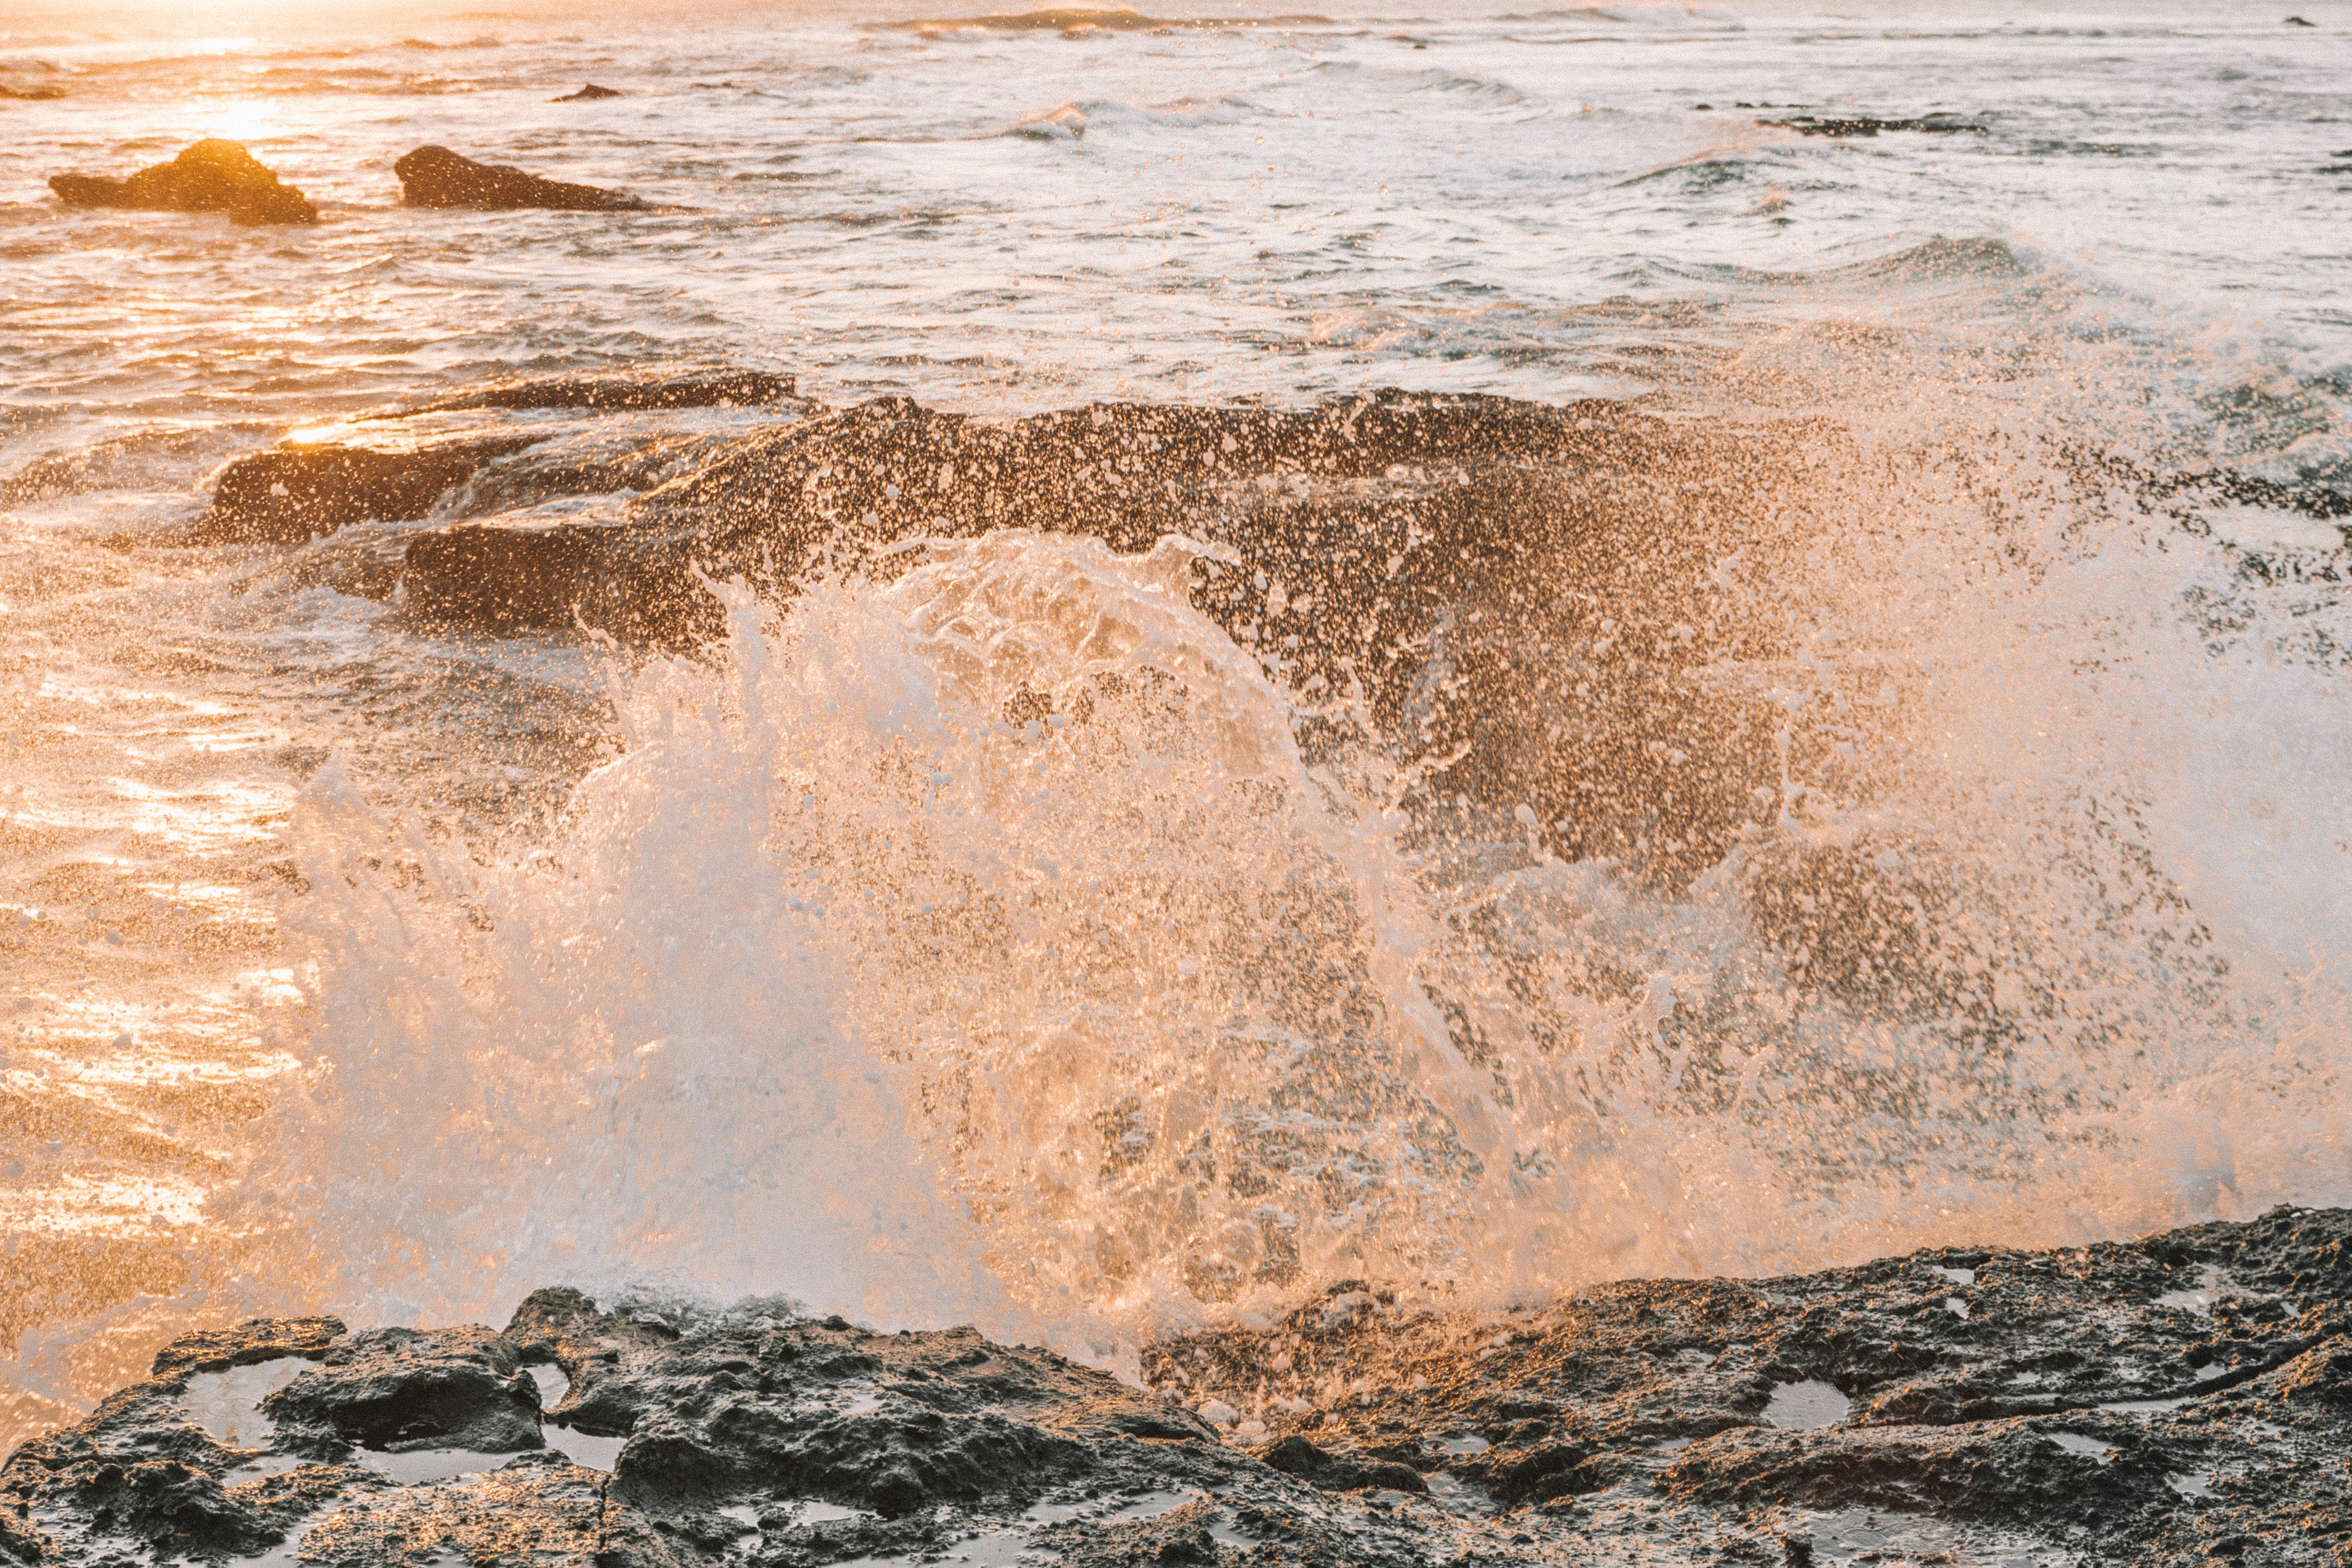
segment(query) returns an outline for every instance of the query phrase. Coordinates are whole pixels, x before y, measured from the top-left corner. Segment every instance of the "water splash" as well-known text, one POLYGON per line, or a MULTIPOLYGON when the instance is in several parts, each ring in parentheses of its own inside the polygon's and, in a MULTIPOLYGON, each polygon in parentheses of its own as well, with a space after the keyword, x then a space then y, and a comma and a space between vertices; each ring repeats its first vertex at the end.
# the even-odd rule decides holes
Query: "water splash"
POLYGON ((1365 1276, 1486 1301, 1633 1274, 1790 1269, 1929 1242, 2067 1240, 2352 1193, 2341 1122, 2347 889, 2341 679, 2283 614, 2217 645, 2182 596, 2243 577, 2232 550, 2112 498, 2050 510, 2048 534, 1937 526, 1923 478, 1905 529, 1856 528, 1828 550, 1841 620, 1801 629, 1797 658, 1740 672, 1785 714, 1779 810, 1685 890, 1660 890, 1606 861, 1563 864, 1507 815, 1405 809, 1395 761, 1380 747, 1301 754, 1293 697, 1187 601, 1190 542, 1125 559, 1095 542, 1015 532, 925 547, 895 582, 827 582, 779 613, 724 586, 731 637, 709 664, 659 660, 615 679, 625 748, 529 850, 462 855, 403 836, 328 769, 302 802, 321 1068, 257 1194, 277 1213, 295 1180, 340 1246, 331 1266, 373 1311, 480 1312, 551 1277, 609 1285, 664 1276, 720 1296, 775 1290, 882 1323, 966 1320, 1103 1356, 1120 1340, 1365 1276))

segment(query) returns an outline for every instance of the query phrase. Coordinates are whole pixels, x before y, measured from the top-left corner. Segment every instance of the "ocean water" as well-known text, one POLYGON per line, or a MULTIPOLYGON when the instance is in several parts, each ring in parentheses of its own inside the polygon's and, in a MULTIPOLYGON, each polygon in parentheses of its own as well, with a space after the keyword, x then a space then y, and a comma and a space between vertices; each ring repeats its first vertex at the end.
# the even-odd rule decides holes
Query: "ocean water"
MULTIPOLYGON (((2352 1196, 2352 726, 2347 532, 2326 499, 2352 492, 2352 5, 2016 5, 1341 7, 1308 15, 812 8, 10 8, 0 27, 0 1445, 86 1408, 184 1326, 299 1306, 373 1320, 497 1321, 530 1286, 569 1280, 661 1310, 774 1295, 883 1325, 971 1321, 1119 1366, 1147 1337, 1367 1277, 1472 1310, 1626 1275, 1791 1270, 1934 1242, 2052 1243, 2352 1196), (1410 736, 1337 758, 1298 742, 1306 706, 1182 599, 1182 545, 1135 558, 1041 534, 966 541, 896 582, 828 582, 784 607, 729 589, 726 646, 675 660, 574 635, 501 638, 436 632, 323 584, 319 552, 169 545, 223 463, 296 434, 372 439, 352 416, 518 374, 719 363, 779 370, 828 405, 890 394, 992 416, 1114 400, 1293 405, 1369 387, 1634 399, 1666 417, 1780 425, 1841 476, 1807 515, 1818 591, 1787 609, 1791 657, 1719 671, 1789 715, 1770 827, 1674 886, 1547 852, 1517 819, 1414 797, 1410 736), (61 210, 49 174, 130 172, 204 136, 233 136, 320 205, 317 228, 242 231, 215 217, 61 210), (1766 897, 1775 868, 1833 852, 1869 860, 1952 966, 1935 1001, 1827 985, 1801 952, 1863 941, 1827 891, 1766 897), (423 142, 656 199, 644 215, 405 211, 391 163, 423 142), (1041 742, 993 721, 1008 689, 1095 675, 1118 668, 1195 672, 1181 720, 1134 704, 1041 742), (2221 469, 2284 486, 2254 498, 2084 478, 2221 469), (1816 137, 1773 121, 1942 115, 1958 129, 1816 137)), ((779 416, 729 409, 619 419, 620 439, 730 435, 779 416)))

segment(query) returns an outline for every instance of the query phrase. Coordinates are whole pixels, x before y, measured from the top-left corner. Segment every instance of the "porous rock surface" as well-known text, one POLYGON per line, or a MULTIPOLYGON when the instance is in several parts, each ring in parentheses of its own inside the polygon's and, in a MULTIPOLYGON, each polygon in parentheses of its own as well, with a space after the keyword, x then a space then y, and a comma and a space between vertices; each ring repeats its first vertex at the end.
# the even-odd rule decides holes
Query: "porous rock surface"
POLYGON ((86 1421, 25 1445, 0 1469, 0 1563, 310 1563, 354 1568, 526 1563, 617 1565, 908 1563, 1365 1565, 2004 1563, 2352 1564, 2352 1212, 2279 1209, 2259 1219, 2052 1253, 1957 1247, 1779 1280, 1633 1281, 1499 1316, 1445 1313, 1360 1283, 1330 1287, 1274 1322, 1163 1341, 1143 1357, 1150 1390, 964 1329, 887 1334, 751 1306, 688 1329, 610 1313, 567 1288, 534 1292, 506 1328, 347 1332, 332 1320, 260 1321, 182 1339, 86 1421), (206 1378, 281 1363, 294 1375, 261 1404, 271 1424, 256 1448, 232 1447, 193 1420, 206 1378), (423 1479, 397 1468, 479 1443, 423 1479), (533 1366, 562 1396, 542 1412, 533 1366))
POLYGON ((474 409, 574 409, 600 413, 758 405, 790 400, 797 390, 792 376, 725 366, 655 373, 608 373, 533 377, 497 383, 457 395, 395 409, 375 416, 387 418, 474 409))
POLYGON ((238 225, 313 224, 319 217, 315 207, 299 191, 283 183, 240 143, 215 137, 195 142, 169 163, 152 165, 122 179, 71 174, 54 176, 47 182, 58 197, 68 206, 181 212, 226 212, 238 225))
MULTIPOLYGON (((840 410, 793 401, 786 377, 723 369, 668 375, 536 377, 368 416, 516 413, 403 447, 283 448, 230 464, 188 542, 313 539, 364 520, 423 525, 333 542, 289 569, 303 581, 401 604, 418 621, 508 636, 588 628, 638 644, 686 648, 726 634, 709 581, 739 578, 779 604, 823 573, 891 579, 930 557, 921 540, 962 541, 1003 529, 1091 538, 1129 554, 1179 534, 1208 548, 1191 565, 1192 602, 1297 699, 1307 750, 1366 724, 1417 773, 1417 800, 1518 817, 1546 852, 1572 862, 1609 858, 1639 879, 1675 889, 1753 837, 1743 890, 1769 942, 1832 993, 1880 1012, 1990 1013, 1990 959, 1954 942, 1985 893, 1900 841, 1781 844, 1769 835, 1790 773, 1866 784, 1844 743, 1886 700, 1874 678, 1791 716, 1759 673, 1804 657, 1802 626, 1833 621, 1862 577, 1839 559, 1837 542, 1901 510, 1885 459, 1826 424, 1666 420, 1635 405, 1375 392, 1297 409, 1105 404, 1014 419, 982 419, 889 396, 840 410)), ((2226 473, 2156 476, 2089 454, 2061 454, 2087 484, 2120 489, 2193 526, 2199 497, 2341 515, 2344 497, 2226 473)), ((1011 721, 1079 716, 1080 698, 1039 692, 1011 721)))
POLYGON ((394 163, 394 172, 402 182, 405 205, 427 208, 489 210, 541 209, 605 212, 647 210, 649 203, 625 193, 544 178, 508 165, 485 164, 437 145, 424 145, 403 156, 394 163))

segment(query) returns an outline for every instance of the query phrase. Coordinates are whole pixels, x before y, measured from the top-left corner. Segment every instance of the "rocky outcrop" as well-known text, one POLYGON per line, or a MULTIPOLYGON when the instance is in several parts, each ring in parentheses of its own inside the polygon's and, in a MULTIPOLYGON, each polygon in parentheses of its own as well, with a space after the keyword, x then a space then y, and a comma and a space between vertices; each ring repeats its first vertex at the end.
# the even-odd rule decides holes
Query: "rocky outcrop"
MULTIPOLYGON (((552 376, 378 415, 562 405, 594 417, 488 426, 525 436, 480 435, 374 455, 347 447, 265 454, 229 468, 201 537, 306 539, 358 520, 435 520, 431 528, 380 530, 305 559, 304 580, 402 604, 420 622, 504 635, 587 627, 641 644, 686 648, 725 633, 708 580, 740 578, 779 603, 824 571, 891 578, 927 558, 916 542, 1014 530, 1090 536, 1129 553, 1177 533, 1213 547, 1192 565, 1192 601, 1295 695, 1308 750, 1370 730, 1417 779, 1412 806, 1499 817, 1504 834, 1572 861, 1607 858, 1654 886, 1682 888, 1744 837, 1756 842, 1738 872, 1762 936, 1828 993, 1886 1016, 1985 1013, 1988 967, 1945 935, 1985 891, 1914 845, 1870 839, 1804 846, 1754 833, 1777 820, 1789 777, 1860 779, 1853 743, 1887 706, 1880 679, 1807 700, 1796 723, 1760 673, 1801 654, 1801 626, 1833 621, 1854 580, 1835 564, 1843 533, 1884 526, 1886 482, 1847 434, 1818 424, 1668 421, 1630 405, 1376 392, 1298 409, 1102 405, 1011 420, 988 420, 891 398, 766 424, 635 420, 630 416, 782 393, 785 378, 719 370, 663 378, 552 376)), ((2091 457, 2067 458, 2163 506, 2186 492, 2325 512, 2344 499, 2229 474, 2105 476, 2091 457)))
POLYGON ((1369 1460, 1328 1452, 1299 1434, 1293 1434, 1267 1446, 1257 1456, 1270 1467, 1306 1480, 1324 1490, 1353 1490, 1369 1489, 1426 1493, 1428 1484, 1410 1466, 1393 1461, 1369 1460))
POLYGON ((1090 1568, 1600 1563, 2128 1562, 2152 1568, 2352 1563, 2352 1212, 2281 1209, 2259 1219, 2060 1252, 1947 1248, 1789 1279, 1628 1282, 1545 1307, 1477 1317, 1413 1308, 1372 1284, 1333 1285, 1270 1324, 1172 1338, 1145 1352, 1141 1389, 1039 1349, 995 1344, 969 1329, 885 1334, 754 1304, 684 1327, 611 1313, 568 1288, 534 1292, 504 1329, 343 1331, 333 1320, 262 1321, 182 1339, 87 1420, 25 1445, 0 1469, 0 1563, 213 1563, 275 1549, 282 1561, 402 1568, 457 1561, 659 1565, 1037 1560, 1090 1568), (222 1427, 258 1384, 278 1384, 236 1441, 222 1427))
POLYGON ((1622 405, 1379 394, 1301 410, 1109 405, 995 422, 887 398, 745 437, 614 515, 572 523, 532 517, 459 524, 416 537, 403 560, 405 605, 418 617, 508 633, 585 624, 627 639, 683 646, 720 635, 721 616, 700 574, 740 577, 780 598, 817 568, 897 573, 920 557, 878 553, 916 535, 966 537, 1009 527, 1090 535, 1135 552, 1174 532, 1233 549, 1237 563, 1199 563, 1194 601, 1309 700, 1359 691, 1373 721, 1419 754, 1455 752, 1430 786, 1531 810, 1567 856, 1613 855, 1652 863, 1671 878, 1712 863, 1779 781, 1774 715, 1698 675, 1723 657, 1778 658, 1803 589, 1785 572, 1800 497, 1819 490, 1840 438, 1811 427, 1760 433, 1670 425, 1622 405))
POLYGON ((170 163, 150 166, 122 180, 70 174, 53 176, 48 184, 65 205, 77 207, 188 212, 225 212, 238 225, 312 224, 319 218, 314 205, 256 159, 239 142, 208 138, 191 146, 170 163))
POLYGON ((456 442, 394 453, 339 445, 295 445, 238 459, 222 470, 209 510, 183 535, 191 543, 259 542, 293 546, 365 520, 414 521, 425 517, 444 494, 496 458, 529 444, 523 437, 456 442))
POLYGON ((621 91, 589 83, 574 92, 555 98, 550 101, 562 102, 606 100, 625 96, 621 91))
POLYGON ((402 156, 394 168, 402 182, 405 205, 426 208, 490 210, 541 209, 604 212, 648 210, 649 203, 624 193, 543 178, 510 166, 480 163, 438 145, 425 145, 402 156))
POLYGON ((304 1373, 260 1403, 260 1411, 277 1424, 280 1447, 334 1457, 353 1443, 393 1453, 436 1447, 498 1454, 541 1447, 538 1389, 511 1342, 483 1328, 426 1331, 388 1327, 339 1339, 324 1354, 320 1369, 304 1373))

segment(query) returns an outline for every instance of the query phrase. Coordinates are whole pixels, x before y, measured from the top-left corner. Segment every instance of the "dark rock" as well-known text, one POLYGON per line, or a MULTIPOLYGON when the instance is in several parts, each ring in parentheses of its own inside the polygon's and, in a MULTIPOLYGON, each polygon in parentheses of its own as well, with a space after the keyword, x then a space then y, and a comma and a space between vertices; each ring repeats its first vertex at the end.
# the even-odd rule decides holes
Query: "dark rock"
POLYGON ((76 174, 55 175, 48 182, 54 193, 68 206, 180 212, 226 212, 237 225, 310 224, 317 222, 316 207, 257 160, 239 142, 208 138, 191 146, 170 163, 151 166, 121 180, 76 174))
POLYGON ((0 1509, 0 1563, 31 1565, 39 1563, 52 1557, 53 1545, 47 1536, 9 1510, 0 1509))
POLYGON ((1459 753, 1427 777, 1431 793, 1530 807, 1559 854, 1618 856, 1674 879, 1713 863, 1779 780, 1774 714, 1698 674, 1721 657, 1778 658, 1798 588, 1775 564, 1790 558, 1790 510, 1774 498, 1819 489, 1827 468, 1799 464, 1843 450, 1838 439, 1815 428, 1754 435, 1674 426, 1612 404, 1546 406, 1502 399, 1379 394, 1301 411, 1114 405, 992 423, 888 398, 754 435, 631 503, 626 520, 475 523, 418 536, 404 558, 405 603, 417 617, 509 634, 583 624, 633 640, 686 646, 720 635, 724 622, 699 574, 741 577, 778 597, 818 568, 897 573, 921 557, 877 553, 914 535, 968 537, 1003 527, 1087 534, 1135 552, 1174 532, 1234 548, 1241 564, 1199 563, 1194 602, 1307 697, 1360 689, 1373 721, 1420 753, 1459 753), (1737 557, 1747 581, 1726 584, 1718 563, 1737 557))
POLYGON ((346 1331, 343 1322, 331 1317, 250 1320, 226 1330, 194 1331, 176 1339, 156 1354, 150 1375, 160 1377, 192 1372, 217 1372, 294 1356, 317 1361, 346 1331))
POLYGON ((1213 1565, 1226 1561, 1213 1531, 1222 1512, 1213 1502, 1204 1500, 1185 1504, 1153 1519, 1105 1523, 1077 1522, 1060 1524, 1038 1532, 1037 1542, 1068 1568, 1127 1568, 1130 1564, 1213 1565))
POLYGON ((615 1362, 625 1352, 651 1349, 675 1342, 679 1336, 676 1329, 619 1318, 601 1311, 586 1294, 571 1288, 545 1288, 530 1294, 519 1306, 503 1333, 527 1364, 556 1363, 577 1384, 591 1362, 615 1362))
POLYGON ((624 95, 621 91, 589 83, 572 94, 559 96, 550 101, 562 102, 602 100, 617 98, 624 95))
POLYGON ((1682 1452, 1656 1481, 1668 1496, 1748 1505, 1792 1503, 1826 1510, 1853 1508, 1928 1511, 1950 1518, 1994 1523, 2078 1522, 2109 1533, 2145 1530, 2171 1502, 2165 1457, 2157 1446, 2130 1440, 2106 1460, 2071 1452, 2024 1422, 2003 1422, 1945 1427, 1909 1427, 1858 1433, 1806 1433, 1790 1436, 1752 1428, 1725 1433, 1682 1452))
POLYGON ((624 193, 547 179, 509 166, 483 164, 444 147, 427 144, 402 156, 394 166, 404 185, 404 200, 409 206, 486 210, 542 209, 611 212, 649 210, 649 203, 624 193))
POLYGON ((510 1341, 477 1327, 428 1331, 393 1328, 363 1331, 337 1342, 319 1369, 303 1373, 261 1403, 262 1412, 282 1427, 297 1429, 310 1447, 334 1454, 344 1441, 390 1452, 439 1447, 495 1454, 541 1447, 538 1389, 510 1341))
POLYGON ((1257 1457, 1271 1468, 1301 1479, 1324 1490, 1386 1489, 1412 1492, 1427 1492, 1426 1482, 1410 1466, 1391 1461, 1366 1461, 1325 1451, 1300 1435, 1293 1434, 1262 1450, 1257 1457))
MULTIPOLYGON (((1812 845, 1774 832, 1786 770, 1855 779, 1851 744, 1883 698, 1860 687, 1789 718, 1759 688, 1724 674, 1796 656, 1795 626, 1850 587, 1815 565, 1820 532, 1885 510, 1867 461, 1849 437, 1808 421, 1758 429, 1654 418, 1634 406, 1379 393, 1296 410, 1108 405, 1012 420, 981 420, 890 397, 740 435, 651 433, 623 419, 389 451, 293 448, 232 464, 194 538, 301 541, 369 517, 397 523, 439 513, 439 526, 311 552, 295 570, 302 581, 402 603, 415 620, 504 635, 587 627, 635 642, 682 648, 725 635, 707 579, 740 578, 778 601, 823 571, 892 577, 926 559, 909 542, 1013 528, 1091 536, 1132 553, 1177 533, 1215 548, 1192 566, 1192 600, 1300 700, 1299 739, 1311 752, 1370 728, 1378 742, 1422 770, 1411 807, 1437 834, 1462 813, 1517 817, 1538 850, 1577 861, 1606 858, 1653 886, 1677 889, 1744 841, 1735 875, 1761 934, 1806 986, 1861 1013, 1991 1035, 2005 1026, 1997 979, 2012 955, 1955 940, 1956 930, 2004 928, 1993 879, 1923 841, 1866 833, 1850 844, 1812 845), (588 508, 543 504, 584 495, 612 498, 588 508)), ((390 414, 558 405, 597 416, 782 395, 786 378, 719 369, 675 375, 552 377, 489 387, 390 414)), ((2216 471, 2160 478, 2080 452, 2065 460, 2185 515, 2221 498, 2331 514, 2352 505, 2339 491, 2216 471)))
POLYGON ((1360 1282, 1321 1292, 1264 1330, 1223 1329, 1148 1347, 1145 1392, 1041 1350, 994 1344, 969 1329, 887 1334, 746 1308, 700 1328, 615 1316, 571 1289, 535 1291, 507 1328, 334 1335, 329 1321, 261 1321, 182 1340, 157 1357, 158 1375, 114 1394, 87 1420, 25 1445, 0 1469, 0 1563, 205 1562, 267 1550, 301 1525, 300 1559, 329 1564, 560 1562, 651 1568, 1048 1556, 1076 1568, 1248 1563, 1255 1568, 1421 1568, 1454 1562, 1647 1561, 1683 1542, 1709 1561, 1798 1564, 1862 1561, 1968 1562, 1999 1556, 2146 1564, 2342 1563, 2352 1549, 2352 1307, 2339 1279, 2352 1212, 2289 1210, 2127 1242, 2050 1252, 1954 1247, 1771 1281, 1664 1280, 1618 1284, 1543 1307, 1477 1316, 1434 1313, 1360 1282), (627 1438, 610 1476, 532 1449, 491 1470, 407 1486, 354 1464, 306 1464, 271 1476, 187 1420, 191 1381, 272 1353, 324 1357, 266 1404, 276 1456, 333 1450, 349 1438, 453 1446, 537 1426, 522 1364, 553 1359, 572 1380, 551 1420, 627 1438), (1854 1401, 1847 1420, 1807 1430, 1776 1428, 1766 1411, 1778 1384, 1827 1380, 1854 1401), (1165 1395, 1244 1406, 1276 1429, 1253 1458, 1165 1395))
POLYGON ((793 377, 762 372, 721 367, 680 373, 625 373, 534 378, 502 384, 374 416, 382 419, 470 409, 508 409, 569 408, 602 413, 728 406, 754 406, 794 398, 797 390, 793 377))
POLYGON ((239 1473, 255 1454, 217 1442, 190 1420, 185 1402, 194 1379, 276 1359, 322 1355, 333 1320, 255 1320, 233 1329, 187 1335, 158 1352, 155 1376, 112 1394, 85 1421, 24 1444, 0 1468, 0 1562, 74 1563, 106 1559, 95 1537, 142 1541, 162 1558, 249 1554, 275 1544, 324 1497, 349 1484, 373 1484, 334 1466, 300 1465, 278 1474, 239 1473))
POLYGON ((523 437, 466 441, 394 453, 338 445, 291 446, 235 460, 222 471, 208 511, 183 537, 191 543, 255 542, 296 545, 364 520, 397 521, 424 519, 449 489, 462 483, 494 459, 528 445, 523 437))
POLYGON ((1940 113, 1911 118, 1886 118, 1868 116, 1800 116, 1781 121, 1759 121, 1759 124, 1795 131, 1805 135, 1841 138, 1874 136, 1883 132, 1958 132, 1985 133, 1990 128, 1979 118, 1940 113))

